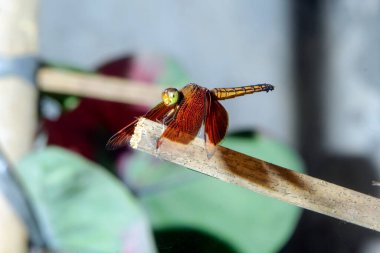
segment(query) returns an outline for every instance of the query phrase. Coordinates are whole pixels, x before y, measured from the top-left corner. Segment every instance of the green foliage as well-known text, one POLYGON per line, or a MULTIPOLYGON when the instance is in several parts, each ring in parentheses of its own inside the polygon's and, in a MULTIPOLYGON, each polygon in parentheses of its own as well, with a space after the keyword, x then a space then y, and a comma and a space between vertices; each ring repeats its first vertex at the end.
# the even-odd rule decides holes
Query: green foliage
POLYGON ((120 252, 129 244, 128 239, 139 237, 141 244, 134 242, 137 252, 152 252, 153 245, 144 214, 135 199, 121 183, 97 164, 90 162, 79 156, 61 148, 52 147, 31 154, 18 164, 18 172, 31 199, 45 238, 52 249, 62 252, 120 252))

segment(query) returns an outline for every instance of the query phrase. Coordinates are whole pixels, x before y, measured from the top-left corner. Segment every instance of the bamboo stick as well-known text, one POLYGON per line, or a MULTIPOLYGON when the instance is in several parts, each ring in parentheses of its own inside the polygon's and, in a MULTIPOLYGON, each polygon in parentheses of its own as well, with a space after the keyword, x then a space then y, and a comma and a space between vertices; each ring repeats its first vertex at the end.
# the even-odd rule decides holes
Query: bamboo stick
MULTIPOLYGON (((37 115, 36 110, 37 106, 37 91, 32 81, 34 72, 37 65, 36 61, 37 49, 37 35, 36 14, 37 4, 38 0, 0 0, 0 120, 0 145, 6 156, 13 164, 31 149, 37 124, 37 115)), ((2 192, 0 194, 0 252, 27 252, 27 235, 26 228, 18 216, 13 213, 14 208, 2 192)))
POLYGON ((0 0, 1 15, 0 16, 0 87, 1 91, 0 96, 0 130, 0 144, 7 158, 13 163, 27 152, 28 152, 32 144, 37 124, 37 91, 33 83, 33 73, 37 65, 36 54, 37 56, 37 32, 35 18, 37 4, 37 0, 16 0, 12 1, 0 0))
POLYGON ((41 68, 37 75, 37 80, 39 88, 44 91, 56 93, 70 94, 85 97, 90 97, 117 102, 147 105, 153 105, 159 102, 160 96, 162 91, 159 87, 150 85, 146 83, 119 78, 104 76, 105 75, 81 73, 65 70, 59 70, 51 68, 41 68))
POLYGON ((371 229, 380 231, 380 199, 357 192, 340 186, 263 161, 226 148, 219 146, 213 157, 208 160, 204 146, 204 141, 198 138, 187 145, 166 141, 162 144, 159 150, 155 150, 157 138, 162 134, 162 125, 141 117, 130 142, 132 147, 158 157, 227 182, 232 183, 251 190, 280 200, 294 205, 371 229))

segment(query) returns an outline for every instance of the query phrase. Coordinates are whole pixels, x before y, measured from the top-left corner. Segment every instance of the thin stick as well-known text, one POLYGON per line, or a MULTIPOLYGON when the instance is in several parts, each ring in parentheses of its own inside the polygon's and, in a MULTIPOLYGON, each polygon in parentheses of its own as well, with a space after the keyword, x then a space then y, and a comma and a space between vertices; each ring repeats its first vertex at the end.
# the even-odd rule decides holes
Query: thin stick
POLYGON ((37 74, 37 80, 39 88, 44 91, 56 93, 60 93, 95 98, 117 102, 146 105, 153 105, 159 102, 160 96, 162 91, 159 87, 150 85, 146 83, 119 78, 112 77, 96 74, 87 74, 64 70, 59 70, 51 68, 41 68, 37 74))
POLYGON ((191 169, 227 182, 232 183, 300 207, 378 231, 380 231, 380 199, 363 194, 307 175, 295 172, 223 147, 219 147, 212 158, 208 160, 204 146, 204 141, 198 138, 187 145, 180 144, 169 141, 165 141, 157 152, 155 142, 162 133, 162 125, 143 118, 139 121, 131 140, 131 147, 158 156, 162 159, 187 167, 191 169))

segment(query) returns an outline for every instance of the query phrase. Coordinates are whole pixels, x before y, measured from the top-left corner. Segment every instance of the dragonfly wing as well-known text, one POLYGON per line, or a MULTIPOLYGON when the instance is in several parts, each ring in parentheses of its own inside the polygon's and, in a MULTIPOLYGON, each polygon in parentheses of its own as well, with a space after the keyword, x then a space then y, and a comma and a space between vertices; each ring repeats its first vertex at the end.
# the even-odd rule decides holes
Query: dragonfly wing
MULTIPOLYGON (((119 131, 110 138, 106 145, 107 149, 111 150, 127 145, 130 140, 130 139, 134 132, 134 130, 138 120, 134 120, 134 121, 119 131)), ((142 116, 153 121, 157 121, 161 122, 165 119, 167 115, 173 108, 172 106, 167 106, 162 102, 156 106, 145 114, 146 115, 142 116)))
POLYGON ((191 84, 184 87, 181 91, 183 98, 179 105, 174 118, 168 125, 164 132, 157 142, 157 149, 161 145, 165 138, 178 143, 187 144, 193 140, 201 128, 205 113, 205 96, 207 91, 205 88, 192 84, 191 84))
POLYGON ((137 123, 137 120, 135 120, 128 125, 120 130, 109 139, 106 145, 106 149, 111 150, 113 150, 126 145, 129 141, 134 132, 135 127, 137 123))
POLYGON ((205 145, 207 153, 209 159, 214 154, 216 145, 225 137, 227 131, 228 125, 228 115, 224 107, 220 104, 215 96, 209 91, 206 98, 206 106, 205 129, 205 145))

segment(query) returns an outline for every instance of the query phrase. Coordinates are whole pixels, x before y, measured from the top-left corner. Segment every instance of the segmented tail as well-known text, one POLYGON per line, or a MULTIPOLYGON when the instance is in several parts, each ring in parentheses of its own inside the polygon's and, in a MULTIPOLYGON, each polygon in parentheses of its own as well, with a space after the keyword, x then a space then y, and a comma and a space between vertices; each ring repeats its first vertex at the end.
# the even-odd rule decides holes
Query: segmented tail
POLYGON ((245 86, 241 87, 229 88, 216 88, 211 90, 211 91, 218 99, 219 100, 223 100, 245 95, 264 91, 268 92, 272 90, 274 90, 274 86, 270 84, 257 84, 255 85, 245 86))

